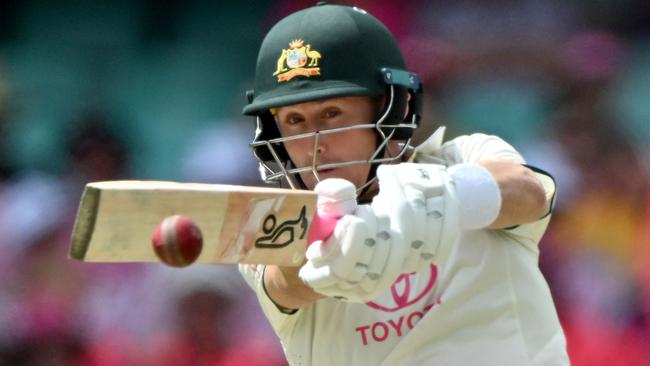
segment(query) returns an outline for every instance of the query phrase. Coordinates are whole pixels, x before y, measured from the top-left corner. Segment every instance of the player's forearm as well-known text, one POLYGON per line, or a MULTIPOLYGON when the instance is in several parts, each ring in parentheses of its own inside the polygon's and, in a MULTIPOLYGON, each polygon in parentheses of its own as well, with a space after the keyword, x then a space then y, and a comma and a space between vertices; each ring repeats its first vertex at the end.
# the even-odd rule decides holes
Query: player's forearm
POLYGON ((264 282, 267 293, 275 303, 286 309, 299 309, 310 305, 319 299, 323 298, 323 296, 315 292, 309 287, 305 285, 303 281, 299 278, 298 273, 301 267, 283 267, 272 265, 267 265, 264 275, 264 282))
POLYGON ((481 161, 479 164, 486 168, 494 177, 499 187, 502 198, 502 202, 500 211, 496 219, 488 228, 494 229, 506 228, 531 222, 537 220, 543 216, 548 210, 544 188, 534 172, 526 167, 511 161, 499 161, 492 160, 488 161, 481 161))

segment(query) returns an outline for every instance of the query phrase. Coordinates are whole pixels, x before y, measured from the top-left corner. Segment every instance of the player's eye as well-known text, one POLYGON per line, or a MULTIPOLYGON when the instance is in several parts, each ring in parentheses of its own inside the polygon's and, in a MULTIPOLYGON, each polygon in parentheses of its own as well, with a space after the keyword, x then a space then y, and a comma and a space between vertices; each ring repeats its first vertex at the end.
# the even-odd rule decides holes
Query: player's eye
POLYGON ((293 126, 301 123, 304 122, 304 118, 301 116, 296 114, 292 114, 286 117, 284 122, 286 125, 293 126))
POLYGON ((334 118, 340 115, 341 113, 341 111, 339 109, 335 108, 327 108, 323 113, 323 118, 328 119, 334 118))

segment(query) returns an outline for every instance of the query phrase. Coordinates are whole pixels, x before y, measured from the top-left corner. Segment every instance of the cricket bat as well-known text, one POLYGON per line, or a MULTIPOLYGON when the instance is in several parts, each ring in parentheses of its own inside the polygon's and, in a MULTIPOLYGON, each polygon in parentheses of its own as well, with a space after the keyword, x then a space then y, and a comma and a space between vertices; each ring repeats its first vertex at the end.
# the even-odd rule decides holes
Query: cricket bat
POLYGON ((89 262, 159 262, 150 241, 156 226, 165 218, 172 215, 183 215, 192 219, 198 226, 203 234, 203 248, 197 262, 226 264, 243 263, 294 266, 302 265, 308 241, 329 236, 337 221, 316 215, 317 195, 311 191, 261 187, 157 181, 106 181, 87 184, 81 198, 72 234, 69 254, 71 258, 89 262))

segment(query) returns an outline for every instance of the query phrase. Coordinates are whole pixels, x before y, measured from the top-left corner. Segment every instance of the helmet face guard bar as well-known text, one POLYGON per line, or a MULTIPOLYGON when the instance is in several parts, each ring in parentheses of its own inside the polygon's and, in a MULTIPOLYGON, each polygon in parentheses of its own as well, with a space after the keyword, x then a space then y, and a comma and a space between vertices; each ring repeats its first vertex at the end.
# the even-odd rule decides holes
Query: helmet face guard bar
MULTIPOLYGON (((269 111, 257 115, 257 127, 254 141, 250 144, 254 154, 258 160, 261 177, 266 183, 280 183, 284 178, 292 189, 298 189, 305 188, 302 180, 299 175, 305 172, 312 172, 317 182, 321 180, 318 172, 323 170, 353 165, 390 163, 401 159, 410 146, 411 136, 419 124, 420 117, 422 88, 420 81, 416 75, 407 71, 384 68, 381 72, 384 81, 387 86, 387 100, 379 118, 373 123, 366 123, 343 127, 316 131, 292 136, 281 137, 274 118, 269 111), (366 160, 358 160, 324 164, 317 164, 319 140, 321 135, 326 135, 361 129, 373 129, 378 137, 378 144, 372 155, 366 160), (296 167, 289 157, 283 143, 304 139, 313 139, 313 158, 310 166, 296 167), (399 144, 400 149, 394 156, 390 156, 387 147, 390 140, 404 141, 399 144), (407 103, 409 107, 409 113, 405 120, 404 113, 407 103), (407 90, 411 97, 407 100, 407 90)), ((360 192, 371 184, 377 178, 372 175, 356 192, 360 192)))
MULTIPOLYGON (((394 131, 387 135, 380 128, 404 128, 412 129, 415 127, 411 124, 385 125, 381 127, 375 124, 358 124, 353 126, 329 129, 312 132, 288 137, 283 137, 265 141, 254 142, 250 145, 254 149, 264 147, 268 149, 274 158, 272 162, 266 161, 260 161, 260 172, 264 181, 268 183, 278 182, 282 179, 286 179, 291 188, 296 189, 302 188, 302 184, 295 181, 296 175, 305 172, 311 171, 317 181, 321 180, 318 172, 323 170, 353 165, 364 164, 387 163, 400 159, 406 151, 409 145, 410 139, 400 146, 400 151, 394 156, 379 156, 380 153, 385 150, 386 145, 392 137, 394 131), (362 129, 374 129, 379 134, 384 137, 372 155, 366 160, 353 160, 344 162, 323 164, 317 164, 319 139, 321 135, 327 135, 342 132, 362 129), (313 146, 314 152, 311 165, 303 167, 290 167, 289 161, 283 161, 280 157, 274 146, 279 143, 283 143, 303 139, 314 139, 313 146)), ((364 188, 367 184, 360 188, 364 188)))

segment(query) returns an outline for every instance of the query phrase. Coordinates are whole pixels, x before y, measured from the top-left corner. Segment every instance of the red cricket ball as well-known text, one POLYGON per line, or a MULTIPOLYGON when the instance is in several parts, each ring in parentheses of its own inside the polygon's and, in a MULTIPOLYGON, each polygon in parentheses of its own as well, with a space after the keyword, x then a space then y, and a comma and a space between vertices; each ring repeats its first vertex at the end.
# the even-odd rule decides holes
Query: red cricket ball
POLYGON ((153 234, 152 241, 154 251, 162 262, 173 267, 184 267, 193 263, 199 256, 201 252, 203 243, 202 233, 197 225, 190 218, 180 215, 174 215, 166 218, 157 226, 153 234))

